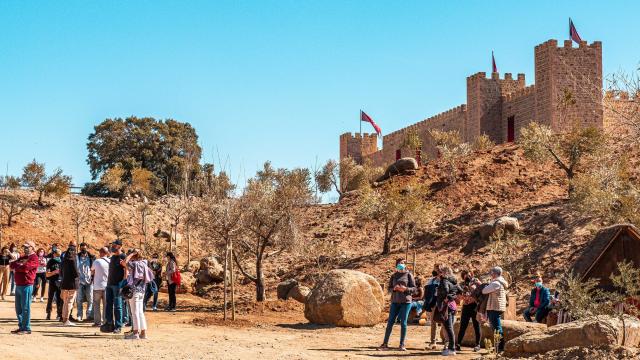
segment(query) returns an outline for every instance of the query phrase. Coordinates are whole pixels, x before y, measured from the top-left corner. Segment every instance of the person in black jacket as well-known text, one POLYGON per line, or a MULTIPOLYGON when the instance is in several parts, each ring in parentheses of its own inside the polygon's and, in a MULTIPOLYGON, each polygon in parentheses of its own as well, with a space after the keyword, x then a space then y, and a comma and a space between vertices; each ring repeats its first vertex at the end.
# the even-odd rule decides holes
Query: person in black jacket
POLYGON ((60 285, 61 253, 61 249, 56 249, 52 252, 52 256, 48 261, 46 267, 46 275, 48 283, 48 295, 46 309, 46 320, 51 320, 52 305, 54 300, 56 305, 57 320, 62 320, 62 314, 63 304, 61 296, 60 285))
POLYGON ((405 260, 401 258, 396 260, 395 272, 392 275, 389 281, 388 290, 391 294, 390 312, 387 324, 383 343, 377 350, 389 350, 388 343, 394 323, 399 320, 401 324, 401 332, 399 349, 406 352, 405 343, 408 316, 411 308, 412 296, 416 290, 416 284, 413 276, 406 268, 405 260))
POLYGON ((456 355, 455 344, 455 334, 453 326, 457 309, 456 299, 458 294, 462 292, 461 288, 458 284, 452 270, 449 266, 443 266, 440 271, 440 282, 437 291, 436 310, 445 315, 445 321, 443 325, 447 334, 448 346, 444 349, 442 354, 445 356, 452 355, 456 355))
POLYGON ((78 274, 76 260, 77 262, 77 251, 75 245, 70 245, 66 252, 61 264, 61 295, 63 302, 63 308, 62 319, 64 326, 75 326, 69 319, 76 299, 78 274))

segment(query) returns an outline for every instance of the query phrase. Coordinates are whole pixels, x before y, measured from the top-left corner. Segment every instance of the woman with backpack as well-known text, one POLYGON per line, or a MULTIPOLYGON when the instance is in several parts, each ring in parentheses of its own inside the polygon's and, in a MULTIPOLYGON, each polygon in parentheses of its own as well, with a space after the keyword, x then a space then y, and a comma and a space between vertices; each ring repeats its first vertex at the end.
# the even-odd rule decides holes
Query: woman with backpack
POLYGON ((147 284, 153 281, 154 277, 152 272, 148 266, 147 261, 141 255, 139 249, 134 249, 123 261, 123 265, 125 269, 127 283, 123 290, 123 294, 128 300, 132 320, 133 330, 130 334, 126 335, 125 339, 137 340, 140 339, 147 339, 147 323, 144 311, 144 300, 147 284))
POLYGON ((177 288, 180 284, 180 274, 176 257, 172 252, 166 252, 166 259, 167 263, 165 272, 168 285, 169 302, 166 311, 176 312, 176 294, 177 288))
POLYGON ((451 356, 456 355, 455 344, 455 339, 454 324, 457 307, 456 299, 458 294, 463 291, 458 284, 452 270, 449 266, 443 266, 440 270, 440 280, 437 292, 436 307, 434 311, 434 318, 437 322, 441 322, 446 332, 448 343, 442 353, 443 356, 451 356))
POLYGON ((405 342, 407 327, 407 321, 411 306, 413 295, 416 291, 416 284, 413 276, 406 268, 405 260, 401 258, 396 259, 395 272, 391 277, 388 284, 388 290, 391 294, 391 300, 390 311, 385 333, 384 340, 378 350, 389 350, 388 344, 393 326, 396 320, 400 321, 401 327, 400 345, 398 350, 406 351, 405 342))
POLYGON ((61 297, 63 301, 62 320, 64 326, 75 326, 69 319, 75 303, 76 299, 78 283, 77 256, 77 251, 75 245, 70 245, 66 252, 61 265, 61 283, 60 287, 61 291, 61 297))

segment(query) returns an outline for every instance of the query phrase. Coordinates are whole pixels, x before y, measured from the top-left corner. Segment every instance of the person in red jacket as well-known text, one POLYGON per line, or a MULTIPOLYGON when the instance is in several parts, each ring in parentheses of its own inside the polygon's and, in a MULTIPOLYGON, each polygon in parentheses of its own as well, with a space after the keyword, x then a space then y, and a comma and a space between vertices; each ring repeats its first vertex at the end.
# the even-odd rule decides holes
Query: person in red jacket
POLYGON ((39 262, 37 254, 35 252, 35 244, 31 241, 26 241, 23 246, 23 251, 24 255, 20 257, 9 265, 14 272, 16 286, 15 295, 15 308, 19 326, 17 330, 11 331, 11 333, 21 335, 31 334, 30 321, 30 308, 34 282, 39 262))

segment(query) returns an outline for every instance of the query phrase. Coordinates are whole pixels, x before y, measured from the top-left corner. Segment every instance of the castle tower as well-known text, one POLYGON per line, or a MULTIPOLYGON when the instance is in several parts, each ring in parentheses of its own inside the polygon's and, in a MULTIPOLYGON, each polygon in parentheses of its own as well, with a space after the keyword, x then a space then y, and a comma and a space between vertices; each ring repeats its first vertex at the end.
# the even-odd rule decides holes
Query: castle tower
POLYGON ((363 164, 366 157, 378 151, 377 138, 377 134, 369 134, 365 133, 363 134, 356 133, 355 135, 351 133, 345 133, 340 136, 340 159, 348 157, 352 157, 356 163, 363 164))
POLYGON ((509 94, 519 89, 523 89, 525 85, 525 79, 524 74, 518 74, 518 78, 515 81, 510 73, 505 73, 504 79, 500 79, 499 73, 492 73, 491 78, 487 78, 485 72, 479 72, 467 78, 467 115, 465 123, 463 127, 462 135, 466 142, 471 142, 480 135, 485 134, 489 136, 494 142, 499 143, 504 142, 503 136, 502 115, 502 96, 509 94))
POLYGON ((597 41, 588 46, 586 41, 582 41, 577 48, 572 47, 572 40, 565 40, 563 47, 557 47, 557 40, 550 40, 535 47, 536 121, 549 126, 556 132, 565 131, 574 123, 579 122, 581 126, 592 126, 603 129, 602 84, 602 47, 601 42, 597 41), (576 102, 577 106, 572 106, 567 110, 560 106, 565 90, 569 90, 576 102))

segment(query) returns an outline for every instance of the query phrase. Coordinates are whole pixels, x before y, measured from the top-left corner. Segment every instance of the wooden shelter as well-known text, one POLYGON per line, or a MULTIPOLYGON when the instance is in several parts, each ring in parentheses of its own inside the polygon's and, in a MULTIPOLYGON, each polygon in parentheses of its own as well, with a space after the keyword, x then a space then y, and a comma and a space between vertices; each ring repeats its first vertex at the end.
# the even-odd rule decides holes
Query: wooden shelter
POLYGON ((594 279, 599 279, 601 287, 606 290, 614 290, 609 276, 616 272, 618 263, 624 261, 631 261, 636 267, 640 267, 640 230, 631 224, 618 224, 603 229, 598 232, 592 241, 588 242, 585 247, 582 254, 575 263, 573 272, 583 280, 594 279))

